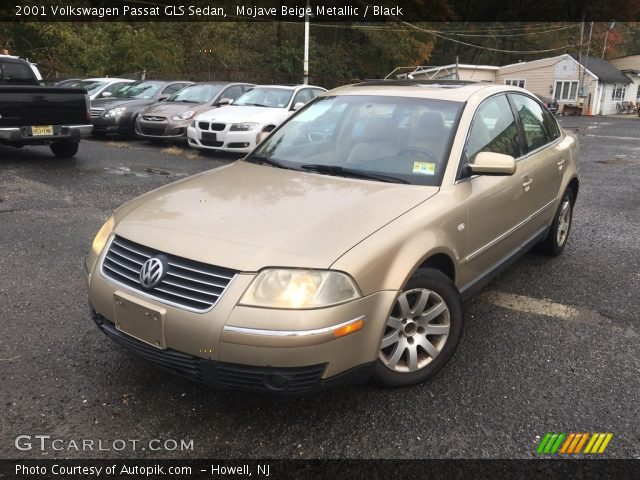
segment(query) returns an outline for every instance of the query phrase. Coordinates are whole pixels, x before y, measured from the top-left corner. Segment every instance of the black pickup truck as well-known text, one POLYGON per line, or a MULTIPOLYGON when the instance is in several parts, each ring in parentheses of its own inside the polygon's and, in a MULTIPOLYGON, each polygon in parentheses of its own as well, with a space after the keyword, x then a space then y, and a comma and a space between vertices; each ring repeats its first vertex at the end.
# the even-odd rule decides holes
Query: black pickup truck
POLYGON ((84 89, 40 86, 40 74, 35 67, 28 62, 17 57, 0 55, 0 144, 18 147, 29 145, 49 145, 55 156, 59 158, 71 158, 77 153, 80 139, 90 134, 92 130, 89 99, 84 89))

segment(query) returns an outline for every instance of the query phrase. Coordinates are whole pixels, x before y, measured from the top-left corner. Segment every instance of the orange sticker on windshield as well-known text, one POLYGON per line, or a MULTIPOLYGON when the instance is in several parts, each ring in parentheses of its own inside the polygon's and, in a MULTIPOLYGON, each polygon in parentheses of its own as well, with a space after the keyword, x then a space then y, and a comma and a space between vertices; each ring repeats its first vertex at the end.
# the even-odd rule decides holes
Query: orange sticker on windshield
POLYGON ((413 173, 428 175, 435 175, 435 167, 436 167, 435 163, 419 162, 413 162, 413 173))

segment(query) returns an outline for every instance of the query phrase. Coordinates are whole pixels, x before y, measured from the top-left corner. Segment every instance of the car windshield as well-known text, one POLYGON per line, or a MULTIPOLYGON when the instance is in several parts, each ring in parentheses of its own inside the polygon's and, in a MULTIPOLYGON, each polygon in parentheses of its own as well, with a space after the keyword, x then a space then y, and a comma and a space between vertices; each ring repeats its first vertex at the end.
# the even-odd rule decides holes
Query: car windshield
POLYGON ((459 102, 419 98, 354 95, 320 97, 289 120, 263 142, 246 160, 333 175, 349 176, 424 185, 439 185, 446 166, 453 138, 464 103, 459 102))
POLYGON ((204 84, 199 84, 186 87, 173 95, 167 99, 167 102, 174 102, 195 103, 200 104, 210 102, 218 93, 222 87, 221 85, 204 84))
POLYGON ((121 98, 132 98, 147 99, 152 98, 159 89, 161 84, 150 82, 133 82, 125 85, 113 93, 112 97, 121 98))
POLYGON ((232 105, 239 106, 255 106, 275 108, 286 108, 288 105, 293 93, 293 90, 280 88, 254 88, 237 98, 232 105))
POLYGON ((107 83, 102 81, 83 80, 72 84, 72 86, 87 89, 88 94, 92 94, 102 87, 107 83))

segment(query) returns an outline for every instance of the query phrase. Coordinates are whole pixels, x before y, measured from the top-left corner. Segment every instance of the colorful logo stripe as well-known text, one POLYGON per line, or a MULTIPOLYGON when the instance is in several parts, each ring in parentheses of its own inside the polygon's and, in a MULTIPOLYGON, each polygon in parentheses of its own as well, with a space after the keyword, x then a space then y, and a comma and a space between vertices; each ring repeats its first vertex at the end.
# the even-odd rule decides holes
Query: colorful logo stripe
POLYGON ((613 436, 613 433, 555 433, 551 432, 544 435, 537 449, 536 453, 545 455, 562 454, 600 454, 604 453, 613 436))

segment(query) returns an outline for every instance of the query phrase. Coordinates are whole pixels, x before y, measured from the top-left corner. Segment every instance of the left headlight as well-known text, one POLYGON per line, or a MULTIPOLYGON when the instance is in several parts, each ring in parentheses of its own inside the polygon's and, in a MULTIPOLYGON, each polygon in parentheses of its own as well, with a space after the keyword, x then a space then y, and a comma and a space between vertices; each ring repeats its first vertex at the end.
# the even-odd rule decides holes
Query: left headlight
POLYGON ((171 116, 171 119, 175 121, 179 121, 188 120, 192 118, 195 114, 195 112, 193 111, 187 111, 180 114, 171 116))
POLYGON ((103 116, 108 118, 109 117, 114 117, 122 114, 126 111, 126 107, 115 107, 117 108, 110 109, 105 112, 103 116))
POLYGON ((230 127, 230 131, 250 131, 254 129, 258 126, 258 123, 240 123, 236 124, 232 124, 230 127))
POLYGON ((325 270, 273 269, 267 269, 260 272, 254 279, 241 298, 239 304, 249 306, 289 309, 309 309, 325 307, 347 302, 361 297, 359 290, 352 278, 341 272, 325 270))

